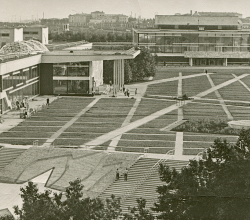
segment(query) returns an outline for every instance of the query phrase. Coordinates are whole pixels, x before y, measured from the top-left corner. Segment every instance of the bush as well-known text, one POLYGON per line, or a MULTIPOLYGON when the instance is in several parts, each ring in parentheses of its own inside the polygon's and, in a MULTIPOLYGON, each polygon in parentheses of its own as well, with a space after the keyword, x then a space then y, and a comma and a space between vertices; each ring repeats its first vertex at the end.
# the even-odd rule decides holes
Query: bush
POLYGON ((230 128, 227 123, 227 122, 223 120, 218 120, 205 119, 201 120, 198 120, 188 121, 185 123, 173 129, 174 131, 187 132, 206 133, 213 133, 224 134, 235 135, 239 135, 239 130, 230 128))

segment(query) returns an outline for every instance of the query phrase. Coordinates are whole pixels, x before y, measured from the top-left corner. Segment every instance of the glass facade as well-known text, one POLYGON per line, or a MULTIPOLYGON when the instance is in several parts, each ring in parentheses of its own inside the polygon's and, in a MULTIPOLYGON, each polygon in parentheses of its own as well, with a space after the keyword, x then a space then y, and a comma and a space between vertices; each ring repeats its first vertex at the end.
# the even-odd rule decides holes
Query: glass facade
POLYGON ((89 80, 53 80, 53 89, 54 94, 84 94, 88 93, 89 89, 89 80))
POLYGON ((89 93, 89 62, 77 62, 73 63, 63 63, 53 64, 53 93, 56 94, 85 94, 89 93))
POLYGON ((88 77, 89 75, 89 62, 80 62, 76 63, 67 63, 53 64, 53 76, 83 76, 88 77))
POLYGON ((234 32, 173 32, 172 31, 159 33, 159 30, 155 32, 150 31, 149 33, 140 33, 134 32, 134 43, 140 46, 145 46, 149 48, 152 53, 183 53, 186 51, 205 51, 228 52, 250 52, 250 33, 234 32))
POLYGON ((29 67, 29 68, 22 69, 18 71, 9 73, 4 75, 2 75, 2 88, 1 109, 1 113, 5 112, 6 111, 11 108, 15 108, 16 104, 16 101, 19 101, 19 104, 24 98, 28 98, 34 97, 34 96, 39 94, 39 72, 37 66, 29 67))

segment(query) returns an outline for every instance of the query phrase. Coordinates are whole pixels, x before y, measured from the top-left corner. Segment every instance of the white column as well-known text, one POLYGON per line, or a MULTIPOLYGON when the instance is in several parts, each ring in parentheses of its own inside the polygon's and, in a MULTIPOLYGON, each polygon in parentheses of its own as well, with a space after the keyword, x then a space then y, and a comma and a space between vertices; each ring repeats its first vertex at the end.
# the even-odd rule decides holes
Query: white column
POLYGON ((189 58, 189 65, 192 66, 193 66, 193 58, 189 58))
POLYGON ((92 94, 92 83, 93 85, 92 81, 93 69, 93 65, 92 61, 89 61, 89 94, 92 94))
POLYGON ((227 66, 227 58, 224 58, 224 65, 227 66))

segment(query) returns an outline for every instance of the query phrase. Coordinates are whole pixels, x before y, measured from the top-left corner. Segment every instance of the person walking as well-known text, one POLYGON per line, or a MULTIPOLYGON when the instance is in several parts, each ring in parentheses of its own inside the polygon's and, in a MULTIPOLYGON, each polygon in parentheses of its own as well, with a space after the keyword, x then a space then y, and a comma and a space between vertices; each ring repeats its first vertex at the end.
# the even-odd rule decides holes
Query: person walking
POLYGON ((119 180, 119 169, 117 167, 116 174, 116 180, 119 180))
POLYGON ((126 97, 127 95, 127 91, 129 90, 125 89, 124 94, 126 97))
POLYGON ((128 169, 126 168, 124 172, 124 181, 127 181, 128 173, 128 169))
POLYGON ((49 106, 49 98, 47 98, 47 100, 46 105, 49 106))

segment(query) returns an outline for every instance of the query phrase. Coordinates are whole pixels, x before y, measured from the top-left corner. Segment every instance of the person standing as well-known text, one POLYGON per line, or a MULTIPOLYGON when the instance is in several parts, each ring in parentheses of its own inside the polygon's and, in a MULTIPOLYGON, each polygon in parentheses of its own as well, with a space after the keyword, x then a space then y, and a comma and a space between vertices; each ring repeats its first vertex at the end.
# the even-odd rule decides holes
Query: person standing
POLYGON ((135 95, 137 95, 137 87, 135 90, 135 95))
POLYGON ((127 95, 129 98, 130 93, 129 89, 127 89, 127 95))
POLYGON ((126 168, 124 172, 124 181, 127 181, 128 173, 128 169, 126 168))
POLYGON ((119 180, 119 169, 117 167, 116 174, 116 180, 119 180))

